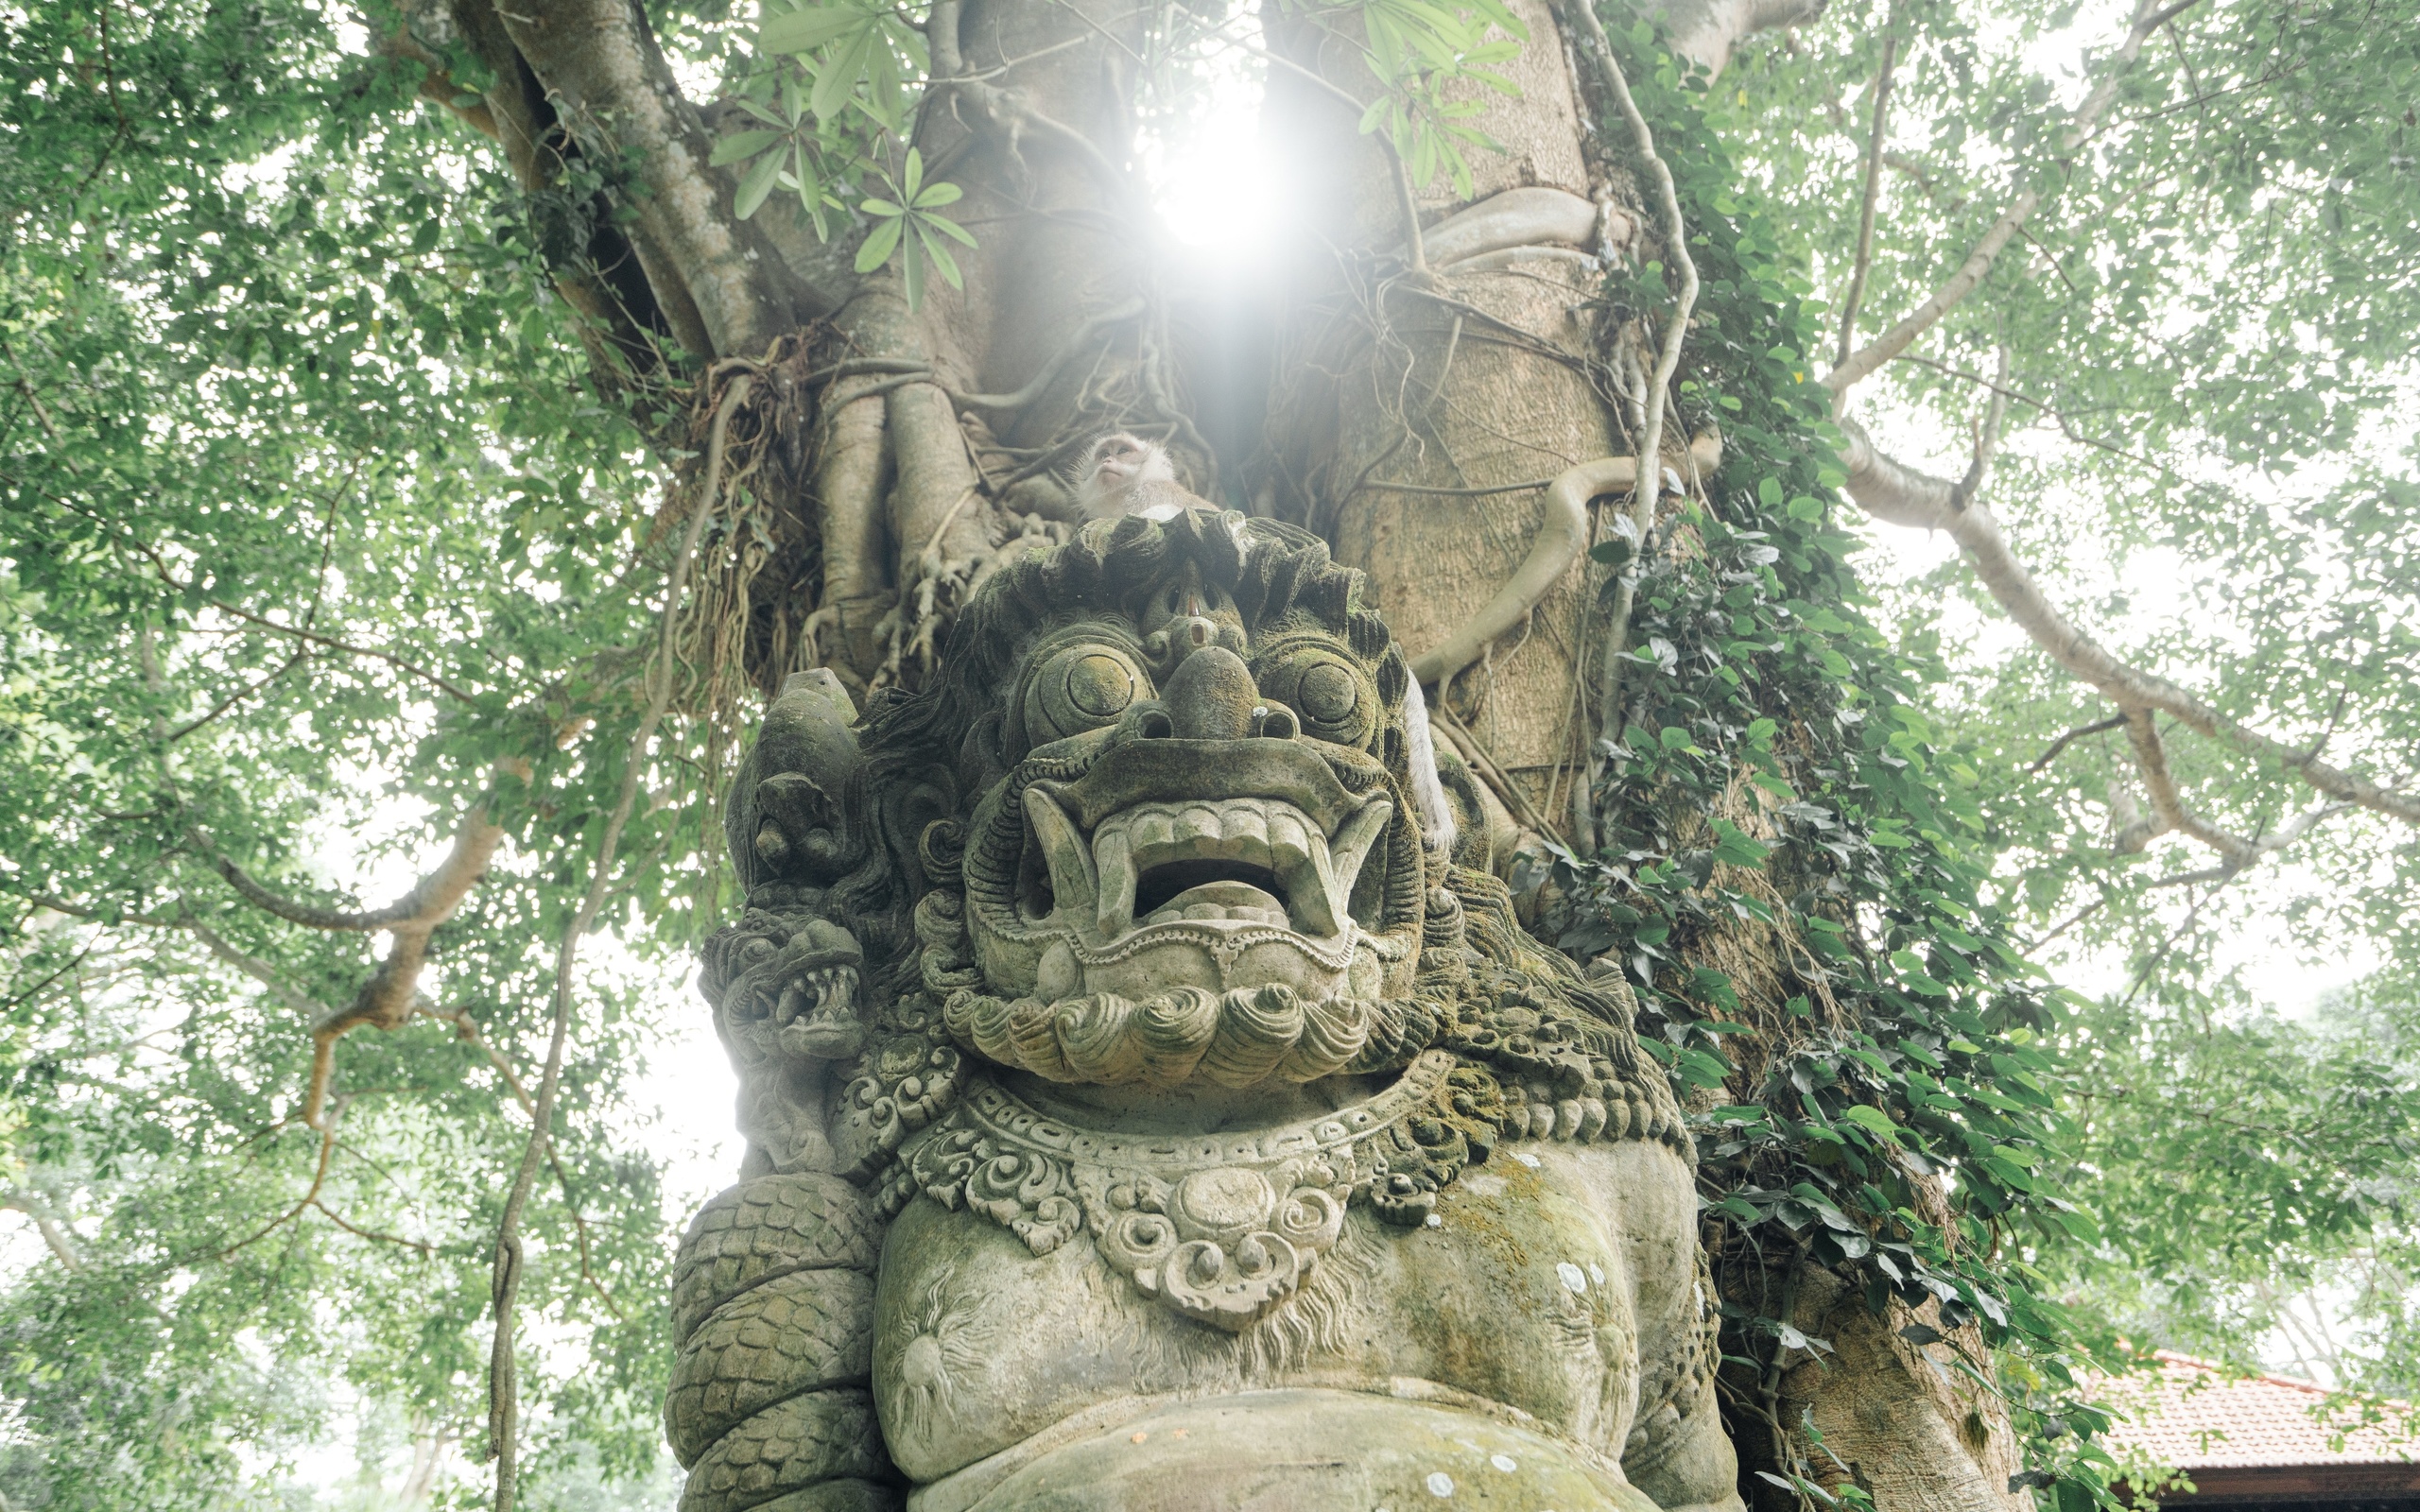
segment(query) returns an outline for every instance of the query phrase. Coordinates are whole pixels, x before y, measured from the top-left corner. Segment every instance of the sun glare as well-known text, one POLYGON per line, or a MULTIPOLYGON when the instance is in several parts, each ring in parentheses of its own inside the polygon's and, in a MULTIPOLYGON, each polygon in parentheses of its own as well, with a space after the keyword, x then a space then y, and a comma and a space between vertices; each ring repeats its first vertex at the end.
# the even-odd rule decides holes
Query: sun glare
POLYGON ((1214 249, 1247 261, 1270 244, 1275 230, 1277 161, 1265 145, 1260 126, 1261 80, 1239 64, 1247 60, 1232 53, 1229 60, 1215 60, 1205 88, 1167 136, 1146 141, 1143 154, 1162 223, 1172 240, 1188 249, 1214 249))

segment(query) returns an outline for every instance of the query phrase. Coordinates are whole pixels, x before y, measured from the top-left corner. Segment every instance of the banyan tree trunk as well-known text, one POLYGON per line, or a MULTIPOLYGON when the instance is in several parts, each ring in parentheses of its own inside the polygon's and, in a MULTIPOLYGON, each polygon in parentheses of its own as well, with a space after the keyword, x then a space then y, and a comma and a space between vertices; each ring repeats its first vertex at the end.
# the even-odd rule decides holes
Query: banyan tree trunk
MULTIPOLYGON (((1630 489, 1574 470, 1635 454, 1655 330, 1612 326, 1598 295, 1609 262, 1646 263, 1665 236, 1586 28, 1541 0, 1511 0, 1530 35, 1508 72, 1519 94, 1486 94, 1476 124, 1506 149, 1471 153, 1472 192, 1411 184, 1381 138, 1357 128, 1375 85, 1353 50, 1294 6, 1268 5, 1268 130, 1294 215, 1273 285, 1242 294, 1169 258, 1132 163, 1135 99, 1154 11, 1106 0, 943 0, 932 9, 933 89, 916 135, 928 174, 964 186, 963 291, 932 280, 913 309, 894 270, 855 278, 844 257, 769 216, 736 220, 729 173, 706 166, 717 129, 682 95, 640 10, 621 0, 454 1, 454 21, 496 75, 485 103, 533 186, 582 153, 627 163, 650 187, 630 216, 596 218, 565 297, 679 341, 719 382, 743 369, 757 380, 733 429, 758 451, 748 475, 770 541, 709 608, 744 625, 743 680, 769 695, 792 672, 825 666, 859 705, 877 688, 917 685, 957 605, 1025 543, 1065 540, 1080 514, 1063 478, 1079 452, 1114 428, 1166 441, 1181 482, 1212 500, 1309 528, 1367 577, 1374 601, 1413 658, 1448 651, 1528 566, 1547 568, 1500 627, 1427 685, 1439 743, 1483 775, 1503 871, 1521 847, 1575 839, 1606 631, 1602 573, 1579 547, 1607 536, 1630 489), (1547 551, 1577 503, 1581 539, 1547 551), (1580 476, 1562 505, 1547 482, 1580 476)), ((1752 1504, 1788 1504, 1757 1472, 1811 1461, 1774 1443, 1809 1423, 1887 1512, 2015 1507, 2005 1413, 1948 1387, 1897 1335, 1899 1309, 1877 1316, 1840 1280, 1816 1273, 1792 1287, 1800 1329, 1834 1341, 1838 1358, 1784 1370, 1763 1402, 1749 1389, 1726 1405, 1752 1504)), ((1665 18, 1682 48, 1717 69, 1739 35, 1807 13, 1804 0, 1720 0, 1674 8, 1665 18)), ((1651 476, 1702 491, 1719 441, 1668 421, 1651 476)))

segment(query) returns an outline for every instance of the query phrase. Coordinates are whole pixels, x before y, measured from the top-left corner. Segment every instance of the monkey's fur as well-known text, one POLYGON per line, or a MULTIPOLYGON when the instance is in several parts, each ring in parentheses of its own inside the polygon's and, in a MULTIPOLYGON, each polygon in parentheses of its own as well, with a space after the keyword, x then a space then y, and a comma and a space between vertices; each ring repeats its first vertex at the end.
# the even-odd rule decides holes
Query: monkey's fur
POLYGON ((1088 452, 1074 490, 1079 507, 1089 518, 1113 518, 1137 514, 1162 523, 1187 509, 1216 510, 1219 507, 1188 491, 1178 483, 1166 447, 1123 431, 1103 436, 1088 452))

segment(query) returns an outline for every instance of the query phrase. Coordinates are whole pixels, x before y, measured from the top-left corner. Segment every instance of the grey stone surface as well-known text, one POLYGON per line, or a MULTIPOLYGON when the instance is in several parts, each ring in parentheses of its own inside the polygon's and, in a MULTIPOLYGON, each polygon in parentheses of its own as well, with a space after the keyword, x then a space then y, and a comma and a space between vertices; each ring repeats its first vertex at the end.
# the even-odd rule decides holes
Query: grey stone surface
POLYGON ((799 1270, 837 1268, 872 1272, 877 1264, 884 1227, 875 1204, 859 1189, 828 1173, 764 1177, 727 1190, 700 1210, 685 1234, 676 1259, 672 1304, 675 1342, 683 1345, 714 1310, 752 1286, 799 1270))
POLYGON ((1168 1406, 1060 1448, 1012 1470, 969 1503, 952 1497, 956 1485, 938 1486, 915 1499, 916 1512, 1295 1512, 1299 1509, 1495 1509, 1500 1512, 1573 1508, 1655 1512, 1655 1505, 1614 1470, 1589 1463, 1567 1444, 1535 1430, 1454 1407, 1336 1391, 1287 1390, 1245 1393, 1168 1406))
POLYGON ((862 1271, 820 1269, 792 1272, 741 1293, 720 1307, 688 1338, 676 1365, 665 1405, 667 1435, 681 1463, 688 1466, 717 1438, 754 1412, 810 1389, 867 1384, 871 1378, 874 1280, 862 1271))
POLYGON ((727 807, 749 913, 708 945, 702 983, 740 1076, 751 1179, 700 1214, 676 1272, 677 1369, 666 1421, 694 1471, 685 1512, 804 1511, 906 1490, 918 1512, 1491 1506, 1558 1509, 1737 1508, 1735 1461, 1712 1398, 1712 1304, 1696 1248, 1690 1143, 1661 1070, 1634 1042, 1627 997, 1589 984, 1520 932, 1477 822, 1433 846, 1420 829, 1405 657, 1321 545, 1287 527, 1199 510, 1088 524, 1071 545, 1005 565, 961 611, 927 687, 845 725, 845 696, 808 678, 786 688, 727 807))
POLYGON ((804 1393, 749 1418, 726 1434, 692 1467, 680 1502, 681 1512, 745 1512, 784 1495, 832 1481, 883 1481, 890 1471, 875 1429, 873 1406, 861 1390, 804 1393))

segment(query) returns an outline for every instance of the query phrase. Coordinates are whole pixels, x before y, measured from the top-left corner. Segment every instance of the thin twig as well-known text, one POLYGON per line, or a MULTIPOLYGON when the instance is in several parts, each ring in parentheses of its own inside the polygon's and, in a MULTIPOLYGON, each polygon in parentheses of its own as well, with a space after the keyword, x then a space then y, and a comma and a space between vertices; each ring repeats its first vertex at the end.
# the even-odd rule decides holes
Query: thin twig
MULTIPOLYGON (((474 1045, 483 1053, 525 1113, 534 1118, 536 1106, 508 1057, 485 1038, 468 1009, 446 1010, 422 1006, 416 1015, 453 1024, 458 1040, 474 1045)), ((578 1236, 582 1278, 618 1321, 625 1318, 624 1311, 592 1268, 588 1237, 589 1220, 579 1209, 571 1178, 561 1159, 560 1148, 549 1144, 548 1160, 556 1175, 578 1236)))
POLYGON ((1553 478, 1540 478, 1480 488, 1452 488, 1426 486, 1380 480, 1364 480, 1356 484, 1356 491, 1372 490, 1443 497, 1483 497, 1543 489, 1554 482, 1553 478))
MULTIPOLYGON (((1667 391, 1676 369, 1699 287, 1699 276, 1687 249, 1685 227, 1670 168, 1656 149, 1651 129, 1636 104, 1592 4, 1582 0, 1567 8, 1581 16, 1603 80, 1632 129, 1640 157, 1649 169, 1665 217, 1668 258, 1682 278, 1678 298, 1664 332, 1656 366, 1648 384, 1629 514, 1634 550, 1638 553, 1618 581, 1603 643, 1600 665, 1600 743, 1619 738, 1619 682, 1638 574, 1643 564, 1644 545, 1653 526, 1664 470, 1661 450, 1667 391)), ((1597 835, 1577 836, 1582 845, 1594 849, 1597 835)))
POLYGON ((1854 350, 1855 321, 1870 269, 1881 174, 1888 100, 1892 86, 1897 38, 1885 38, 1877 77, 1871 122, 1858 241, 1851 273, 1843 295, 1836 365, 1846 363, 1854 350))
MULTIPOLYGON (((2017 195, 1978 242, 1955 273, 1916 309, 1870 344, 1844 358, 1820 381, 1837 397, 1903 351, 1983 282, 1999 254, 2042 202, 2041 191, 2029 187, 2017 195)), ((2068 161, 2093 134, 2147 38, 2163 24, 2202 0, 2179 0, 2155 11, 2148 0, 2140 0, 2130 30, 2097 86, 2080 106, 2062 134, 2061 162, 2068 161)))
MULTIPOLYGON (((206 600, 209 607, 256 627, 354 656, 381 661, 429 684, 463 704, 475 702, 474 696, 440 675, 400 655, 372 647, 362 646, 300 627, 285 625, 219 600, 206 600)), ((169 576, 170 585, 182 590, 185 585, 169 576)))
POLYGON ((1956 506, 1957 484, 1918 472, 1881 454, 1855 420, 1838 420, 1847 443, 1841 453, 1850 495, 1868 514, 1886 523, 1946 532, 1959 542, 1993 598, 2058 664, 2124 709, 2158 710, 2206 737, 2217 739, 2257 760, 2275 763, 2327 797, 2412 823, 2420 823, 2420 795, 2394 790, 2319 760, 2316 755, 2238 723, 2177 684, 2120 661, 2058 610, 2016 557, 1991 510, 1977 501, 1956 506))
POLYGON ((1545 820, 1533 808, 1475 734, 1443 705, 1442 699, 1429 705, 1431 716, 1443 724, 1451 741, 1487 784, 1520 821, 1541 834, 1561 844, 1565 842, 1560 829, 1545 820))
POLYGON ((2028 767, 2029 774, 2037 774, 2042 771, 2073 742, 2077 739, 2120 728, 2126 723, 2127 715, 2120 713, 2088 724, 2070 729, 2055 739, 2028 767))
POLYGON ((2030 956, 2061 937, 2077 925, 2107 907, 2108 900, 2104 897, 2086 905, 2055 926, 2042 936, 2024 942, 2020 953, 2030 956))
POLYGON ((415 1250, 425 1256, 435 1256, 437 1247, 429 1242, 409 1239, 357 1226, 347 1220, 327 1206, 323 1200, 314 1197, 307 1204, 340 1228, 358 1237, 385 1243, 415 1250))
POLYGON ((743 373, 727 387, 710 430, 706 475, 669 574, 648 707, 631 739, 616 803, 602 834, 585 894, 560 938, 555 962, 555 988, 548 1051, 532 1113, 532 1126, 520 1167, 498 1223, 493 1281, 494 1325, 490 1367, 490 1453, 497 1463, 493 1512, 512 1512, 517 1497, 519 1406, 513 1329, 523 1263, 522 1216, 549 1147, 550 1125, 560 1088, 573 998, 573 972, 579 943, 602 905, 618 843, 632 810, 648 747, 670 700, 675 623, 697 546, 719 502, 729 421, 749 394, 753 379, 743 373))

